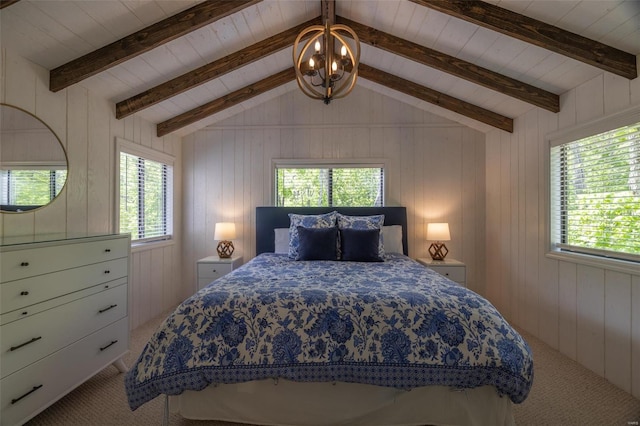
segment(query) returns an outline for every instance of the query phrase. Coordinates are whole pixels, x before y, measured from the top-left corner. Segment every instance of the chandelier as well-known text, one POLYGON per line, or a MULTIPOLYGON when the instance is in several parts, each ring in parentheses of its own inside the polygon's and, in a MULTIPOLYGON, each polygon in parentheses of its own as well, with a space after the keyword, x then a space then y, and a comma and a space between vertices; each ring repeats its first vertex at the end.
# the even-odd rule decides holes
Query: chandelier
POLYGON ((297 36, 293 48, 293 59, 297 83, 304 94, 314 99, 322 99, 326 105, 332 100, 347 96, 352 90, 356 84, 360 54, 360 43, 357 35, 352 29, 345 25, 335 24, 334 0, 323 0, 322 4, 324 25, 314 25, 306 28, 297 36), (300 44, 303 39, 306 40, 300 49, 300 44))

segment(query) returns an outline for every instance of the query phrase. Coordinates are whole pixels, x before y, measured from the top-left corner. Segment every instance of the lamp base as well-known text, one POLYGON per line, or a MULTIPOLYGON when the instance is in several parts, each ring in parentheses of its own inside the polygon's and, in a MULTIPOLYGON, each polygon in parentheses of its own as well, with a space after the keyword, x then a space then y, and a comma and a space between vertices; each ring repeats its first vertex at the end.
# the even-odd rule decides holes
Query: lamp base
POLYGON ((448 249, 446 247, 444 243, 437 242, 431 244, 428 250, 433 260, 444 260, 444 259, 448 253, 448 249))
POLYGON ((232 242, 233 241, 221 241, 218 243, 217 250, 218 256, 221 258, 230 258, 232 255, 234 251, 234 246, 232 242))

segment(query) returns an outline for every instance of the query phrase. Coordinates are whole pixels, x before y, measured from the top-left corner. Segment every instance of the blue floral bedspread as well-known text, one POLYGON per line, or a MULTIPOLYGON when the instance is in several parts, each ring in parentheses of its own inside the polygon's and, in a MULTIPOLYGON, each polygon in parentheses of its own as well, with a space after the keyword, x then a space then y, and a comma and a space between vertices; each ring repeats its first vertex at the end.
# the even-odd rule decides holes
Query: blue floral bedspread
POLYGON ((133 410, 161 394, 175 395, 187 390, 200 390, 210 384, 233 383, 270 378, 284 378, 296 381, 331 381, 354 382, 408 389, 428 385, 441 385, 465 389, 489 384, 518 404, 526 399, 533 381, 533 360, 529 346, 487 300, 426 268, 405 256, 390 254, 383 263, 327 261, 292 261, 285 255, 268 253, 256 257, 242 267, 219 279, 182 303, 154 334, 124 379, 129 403, 133 410))

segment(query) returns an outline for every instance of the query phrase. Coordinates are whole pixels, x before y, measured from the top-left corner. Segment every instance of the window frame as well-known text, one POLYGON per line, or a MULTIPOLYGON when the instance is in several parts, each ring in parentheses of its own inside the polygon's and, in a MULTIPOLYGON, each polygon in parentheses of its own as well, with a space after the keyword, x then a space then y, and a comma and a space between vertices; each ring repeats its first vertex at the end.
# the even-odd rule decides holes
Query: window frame
POLYGON ((271 169, 271 205, 276 206, 277 186, 277 176, 276 172, 278 168, 284 168, 288 167, 295 168, 323 168, 327 169, 336 168, 379 168, 383 169, 383 184, 382 205, 386 207, 388 180, 386 169, 386 161, 383 159, 373 158, 371 159, 333 159, 329 160, 325 159, 273 159, 271 169))
POLYGON ((175 183, 176 179, 175 172, 175 157, 171 155, 146 147, 118 137, 116 137, 115 150, 115 182, 114 186, 115 190, 114 225, 116 232, 120 232, 120 157, 122 152, 166 165, 172 168, 173 181, 166 184, 171 186, 170 190, 172 195, 170 204, 171 212, 171 217, 167 219, 165 223, 170 227, 166 235, 145 239, 131 240, 131 245, 132 249, 152 246, 155 247, 173 244, 175 236, 175 183))
POLYGON ((554 218, 552 197, 554 193, 551 176, 551 148, 560 145, 603 133, 640 122, 640 106, 634 106, 617 113, 608 115, 585 123, 547 134, 545 138, 545 157, 544 165, 546 214, 545 227, 545 254, 548 258, 570 262, 627 273, 640 274, 640 261, 622 258, 624 254, 619 257, 609 257, 597 251, 586 248, 580 252, 567 250, 556 246, 555 237, 557 225, 553 222, 554 218))

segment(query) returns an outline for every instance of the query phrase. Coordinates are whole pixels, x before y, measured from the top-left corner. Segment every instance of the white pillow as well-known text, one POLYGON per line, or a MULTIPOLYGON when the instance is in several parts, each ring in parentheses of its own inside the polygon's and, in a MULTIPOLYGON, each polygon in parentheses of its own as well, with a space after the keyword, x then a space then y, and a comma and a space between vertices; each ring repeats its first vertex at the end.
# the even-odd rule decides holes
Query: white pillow
POLYGON ((289 248, 289 228, 274 228, 275 240, 275 246, 274 253, 288 254, 289 248))
POLYGON ((402 233, 402 225, 392 225, 390 226, 383 226, 381 231, 383 243, 385 253, 396 253, 403 254, 402 233))

